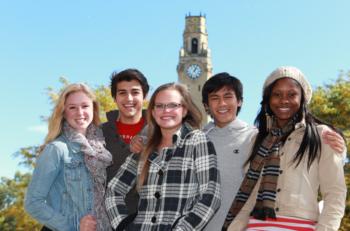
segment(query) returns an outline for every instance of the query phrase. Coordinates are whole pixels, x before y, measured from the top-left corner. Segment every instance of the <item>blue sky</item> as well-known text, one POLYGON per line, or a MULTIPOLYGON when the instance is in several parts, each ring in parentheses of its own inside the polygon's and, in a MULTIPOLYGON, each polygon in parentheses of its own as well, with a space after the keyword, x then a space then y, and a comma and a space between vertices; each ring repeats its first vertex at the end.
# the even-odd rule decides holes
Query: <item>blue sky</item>
POLYGON ((59 88, 59 77, 64 76, 71 82, 84 82, 94 86, 108 84, 109 77, 112 72, 131 67, 139 68, 147 77, 153 90, 162 83, 177 81, 176 67, 181 46, 186 14, 197 15, 201 13, 206 15, 209 46, 212 55, 213 73, 225 71, 240 78, 244 86, 244 103, 240 118, 252 123, 257 111, 260 100, 261 89, 264 79, 272 70, 281 65, 293 65, 299 67, 306 75, 314 87, 329 83, 336 78, 340 70, 350 70, 350 33, 349 29, 350 17, 350 1, 344 0, 264 0, 190 1, 186 0, 168 1, 42 1, 5 1, 0 1, 0 79, 2 88, 0 94, 2 112, 0 123, 1 130, 0 137, 0 176, 13 177, 15 170, 26 170, 18 167, 18 160, 12 155, 22 147, 42 144, 44 138, 46 124, 41 121, 40 116, 49 116, 52 107, 45 92, 48 86, 59 88))

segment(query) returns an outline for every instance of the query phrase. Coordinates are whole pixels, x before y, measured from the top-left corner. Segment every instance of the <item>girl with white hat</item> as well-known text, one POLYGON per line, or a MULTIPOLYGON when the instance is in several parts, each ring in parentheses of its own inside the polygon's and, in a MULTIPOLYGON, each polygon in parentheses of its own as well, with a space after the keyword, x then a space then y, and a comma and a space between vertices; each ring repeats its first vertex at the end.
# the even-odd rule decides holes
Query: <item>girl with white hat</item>
POLYGON ((260 111, 256 118, 255 123, 259 131, 249 159, 249 168, 229 212, 224 229, 235 230, 338 230, 344 213, 346 193, 346 186, 344 176, 342 156, 335 154, 331 147, 320 138, 322 131, 333 127, 319 120, 310 113, 306 105, 311 101, 312 92, 311 87, 304 75, 300 70, 294 67, 279 67, 269 75, 264 84, 263 91, 263 98, 260 111), (323 211, 319 212, 318 201, 318 194, 319 190, 324 201, 323 211))

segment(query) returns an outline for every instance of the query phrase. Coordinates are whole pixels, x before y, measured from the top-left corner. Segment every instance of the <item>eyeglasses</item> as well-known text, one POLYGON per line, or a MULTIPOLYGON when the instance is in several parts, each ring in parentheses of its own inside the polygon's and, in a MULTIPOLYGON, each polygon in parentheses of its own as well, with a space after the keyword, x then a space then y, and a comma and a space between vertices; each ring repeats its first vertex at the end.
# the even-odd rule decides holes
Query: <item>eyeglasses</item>
POLYGON ((182 106, 182 104, 178 103, 170 103, 166 104, 158 103, 159 104, 155 104, 154 107, 155 110, 162 111, 166 109, 173 110, 174 110, 182 106))

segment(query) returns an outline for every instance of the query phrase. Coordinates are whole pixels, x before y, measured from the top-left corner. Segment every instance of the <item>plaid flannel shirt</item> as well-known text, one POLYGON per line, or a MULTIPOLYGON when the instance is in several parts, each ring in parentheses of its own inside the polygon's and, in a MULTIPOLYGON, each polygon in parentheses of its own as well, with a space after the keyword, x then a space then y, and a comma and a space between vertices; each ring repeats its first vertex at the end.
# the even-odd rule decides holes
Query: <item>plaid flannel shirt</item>
POLYGON ((140 172, 141 168, 138 162, 138 154, 134 154, 128 157, 126 161, 121 167, 116 176, 109 183, 106 195, 106 208, 113 228, 119 230, 139 230, 148 231, 155 230, 159 231, 170 230, 202 230, 220 206, 221 196, 220 191, 219 172, 217 168, 217 162, 215 150, 213 145, 202 131, 198 130, 193 130, 186 124, 173 136, 174 144, 172 148, 164 148, 159 154, 155 152, 151 154, 148 160, 150 164, 149 174, 145 185, 142 186, 139 192, 140 197, 137 216, 132 220, 128 215, 124 200, 125 196, 132 187, 136 184, 137 174, 140 172))

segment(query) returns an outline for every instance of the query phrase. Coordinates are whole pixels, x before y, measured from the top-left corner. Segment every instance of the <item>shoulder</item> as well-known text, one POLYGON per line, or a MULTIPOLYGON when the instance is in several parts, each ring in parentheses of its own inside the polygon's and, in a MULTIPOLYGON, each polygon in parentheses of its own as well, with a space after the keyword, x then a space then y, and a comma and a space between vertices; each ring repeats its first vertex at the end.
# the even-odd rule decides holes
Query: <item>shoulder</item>
POLYGON ((211 121, 203 127, 202 131, 207 134, 210 133, 215 126, 214 122, 211 121))
POLYGON ((106 112, 106 116, 108 121, 114 121, 118 118, 119 112, 118 110, 114 110, 106 112))
POLYGON ((258 130, 255 126, 251 125, 250 125, 246 122, 237 118, 236 120, 235 118, 234 126, 237 130, 248 134, 255 134, 259 131, 258 130))
MULTIPOLYGON (((317 131, 320 136, 321 145, 322 145, 321 151, 322 155, 326 155, 323 153, 331 153, 332 155, 336 153, 336 151, 331 148, 327 143, 326 145, 324 138, 322 136, 323 131, 332 130, 332 128, 326 125, 322 124, 317 124, 316 127, 317 131)), ((338 156, 342 156, 340 155, 335 155, 338 156)))
POLYGON ((317 130, 319 133, 320 135, 323 131, 328 130, 329 130, 333 129, 328 126, 324 124, 317 124, 316 126, 317 130))
POLYGON ((204 131, 197 129, 195 129, 188 133, 185 138, 186 140, 190 140, 192 144, 200 144, 210 142, 208 137, 206 133, 204 131))
POLYGON ((61 137, 58 137, 53 141, 47 144, 43 150, 39 155, 37 160, 37 164, 42 162, 46 164, 60 162, 64 157, 68 155, 69 151, 66 141, 61 137))
POLYGON ((61 136, 60 136, 54 140, 46 145, 44 149, 42 154, 49 152, 51 153, 53 152, 59 154, 61 154, 67 151, 68 153, 68 146, 66 140, 61 136))

